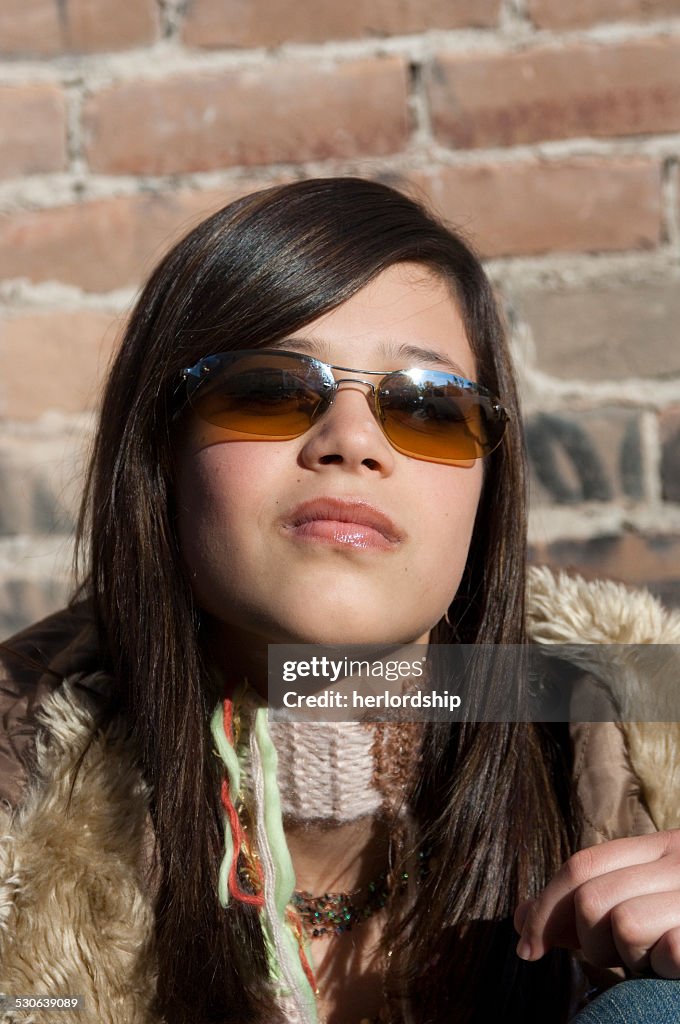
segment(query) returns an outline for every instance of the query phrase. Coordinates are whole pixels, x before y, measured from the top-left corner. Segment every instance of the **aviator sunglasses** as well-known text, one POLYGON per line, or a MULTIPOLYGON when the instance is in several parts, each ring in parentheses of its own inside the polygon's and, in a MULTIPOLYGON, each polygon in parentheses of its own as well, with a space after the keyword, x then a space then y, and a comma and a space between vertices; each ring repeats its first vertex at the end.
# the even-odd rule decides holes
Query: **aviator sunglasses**
POLYGON ((509 414, 492 393, 480 385, 452 373, 429 369, 407 369, 388 371, 369 371, 328 364, 311 356, 280 350, 261 349, 226 352, 205 357, 181 372, 189 404, 198 417, 235 438, 255 440, 289 440, 303 435, 332 404, 341 383, 361 383, 371 390, 366 394, 376 419, 391 445, 401 453, 417 459, 448 464, 478 459, 489 454, 501 443, 509 414), (334 371, 353 376, 334 376, 334 371))

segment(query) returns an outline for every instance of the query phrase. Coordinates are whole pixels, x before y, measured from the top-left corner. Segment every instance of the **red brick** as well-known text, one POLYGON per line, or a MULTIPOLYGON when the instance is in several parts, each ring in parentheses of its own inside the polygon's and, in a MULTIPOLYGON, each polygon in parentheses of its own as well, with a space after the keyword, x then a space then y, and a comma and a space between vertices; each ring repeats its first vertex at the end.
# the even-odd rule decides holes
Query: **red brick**
POLYGON ((416 186, 423 189, 436 209, 452 223, 461 226, 484 256, 528 255, 556 251, 612 251, 653 247, 660 242, 662 223, 660 168, 653 161, 591 158, 540 163, 500 162, 476 166, 444 167, 410 177, 416 186))
POLYGON ((619 535, 598 536, 587 540, 563 540, 548 544, 536 544, 532 546, 531 561, 581 574, 587 578, 609 578, 635 586, 648 585, 661 594, 671 603, 680 606, 680 536, 659 534, 646 536, 633 533, 626 533, 619 535))
POLYGON ((552 504, 572 506, 579 502, 619 502, 626 498, 641 500, 644 490, 639 419, 636 412, 604 406, 596 410, 535 412, 526 418, 525 427, 531 475, 531 506, 552 504))
POLYGON ((530 325, 535 343, 538 366, 543 372, 560 378, 583 379, 669 378, 680 375, 680 345, 668 342, 676 336, 680 315, 680 274, 658 271, 653 282, 620 282, 614 275, 586 285, 558 288, 554 286, 516 285, 512 292, 513 304, 522 318, 530 325))
POLYGON ((675 131, 680 129, 680 39, 654 39, 615 45, 576 44, 557 49, 544 48, 504 55, 441 55, 428 70, 428 90, 436 138, 460 148, 524 144, 543 140, 580 136, 614 136, 675 131))
POLYGON ((0 178, 63 170, 67 163, 66 140, 66 106, 64 93, 59 87, 50 85, 0 87, 0 178))
POLYGON ((107 291, 136 284, 152 270, 154 265, 171 244, 205 216, 241 195, 254 190, 256 186, 245 182, 232 189, 198 193, 186 192, 108 199, 43 210, 16 213, 0 218, 0 278, 25 278, 37 282, 52 280, 78 286, 90 291, 107 291))
POLYGON ((3 353, 3 371, 0 383, 0 416, 12 419, 35 419, 48 409, 71 413, 95 408, 99 397, 99 387, 120 328, 116 316, 110 312, 79 310, 22 313, 6 317, 0 323, 0 343, 3 353))
POLYGON ((587 26, 602 21, 617 21, 624 20, 646 22, 654 19, 680 15, 680 0, 567 0, 528 0, 528 14, 537 27, 555 30, 587 26))
POLYGON ((40 580, 22 577, 23 567, 19 564, 12 575, 6 570, 0 577, 0 639, 8 638, 20 630, 63 607, 74 590, 73 581, 50 577, 40 580))
POLYGON ((388 36, 428 31, 432 29, 451 29, 469 27, 491 27, 497 24, 501 0, 402 0, 371 0, 370 4, 340 3, 336 0, 316 0, 313 9, 297 0, 250 0, 249 4, 240 0, 193 0, 189 7, 184 28, 184 41, 189 45, 209 48, 231 46, 243 47, 275 46, 287 41, 306 42, 323 42, 333 39, 388 36))
POLYGON ((131 81, 95 94, 86 105, 87 157, 93 170, 108 173, 167 174, 242 165, 388 154, 402 149, 408 138, 406 66, 400 57, 351 61, 329 69, 296 62, 254 66, 220 74, 175 76, 161 81, 131 81))
POLYGON ((115 4, 108 0, 69 0, 65 3, 54 0, 3 0, 0 10, 0 54, 49 56, 63 52, 88 52, 123 49, 153 42, 159 35, 159 22, 157 4, 152 0, 135 0, 131 2, 115 4))

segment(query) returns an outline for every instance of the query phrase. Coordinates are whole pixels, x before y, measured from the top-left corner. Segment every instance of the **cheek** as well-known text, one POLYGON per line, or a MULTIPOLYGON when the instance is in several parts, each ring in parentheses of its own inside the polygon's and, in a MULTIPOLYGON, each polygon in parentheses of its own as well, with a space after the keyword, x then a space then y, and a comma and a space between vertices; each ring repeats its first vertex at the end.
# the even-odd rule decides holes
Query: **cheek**
POLYGON ((244 524, 252 522, 253 510, 258 508, 261 496, 258 492, 260 476, 255 472, 252 457, 246 460, 242 453, 227 450, 227 445, 213 445, 188 454, 179 459, 176 487, 177 526, 182 553, 193 578, 208 565, 228 557, 230 561, 236 558, 244 542, 244 524))
POLYGON ((234 626, 245 624, 246 609, 253 605, 252 594, 265 588, 268 570, 267 549, 262 540, 263 510, 267 508, 267 493, 273 491, 273 481, 260 471, 259 447, 250 444, 248 452, 238 443, 232 445, 223 443, 202 448, 181 461, 177 475, 177 526, 180 549, 197 605, 217 619, 234 626))
POLYGON ((467 468, 442 467, 443 471, 427 489, 423 489, 422 515, 423 531, 421 572, 423 578, 429 579, 429 585, 448 606, 458 587, 466 562, 473 530, 483 482, 483 467, 480 461, 467 468))

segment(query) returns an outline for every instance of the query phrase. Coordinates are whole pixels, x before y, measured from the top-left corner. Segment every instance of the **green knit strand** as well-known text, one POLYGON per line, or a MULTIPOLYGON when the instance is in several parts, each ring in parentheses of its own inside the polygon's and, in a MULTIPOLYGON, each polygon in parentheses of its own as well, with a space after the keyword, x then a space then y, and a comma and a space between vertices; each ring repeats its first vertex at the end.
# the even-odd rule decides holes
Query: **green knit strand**
MULTIPOLYGON (((233 803, 237 798, 240 790, 241 770, 237 754, 225 735, 224 726, 224 708, 222 703, 218 703, 211 718, 211 733, 219 755, 227 771, 230 795, 233 803)), ((230 900, 228 884, 229 876, 234 854, 234 846, 230 823, 225 813, 224 844, 224 854, 220 864, 218 880, 218 898, 222 907, 227 907, 230 900)))
POLYGON ((295 874, 283 827, 281 801, 277 778, 277 753, 267 726, 267 707, 261 707, 256 712, 254 728, 262 762, 265 794, 265 825, 270 847, 276 870, 274 893, 277 912, 282 919, 295 888, 295 874))
MULTIPOLYGON (((294 985, 305 1008, 307 1022, 317 1022, 316 998, 302 967, 298 943, 286 919, 286 910, 295 889, 295 872, 285 836, 280 795, 277 777, 277 753, 269 732, 267 722, 267 707, 260 707, 256 713, 254 725, 255 738, 262 767, 264 798, 264 823, 268 850, 274 869, 274 909, 279 921, 275 926, 280 935, 286 948, 285 957, 294 985)), ((270 963, 274 977, 280 976, 281 965, 276 961, 270 963)), ((275 953, 273 936, 269 936, 268 953, 275 953)))

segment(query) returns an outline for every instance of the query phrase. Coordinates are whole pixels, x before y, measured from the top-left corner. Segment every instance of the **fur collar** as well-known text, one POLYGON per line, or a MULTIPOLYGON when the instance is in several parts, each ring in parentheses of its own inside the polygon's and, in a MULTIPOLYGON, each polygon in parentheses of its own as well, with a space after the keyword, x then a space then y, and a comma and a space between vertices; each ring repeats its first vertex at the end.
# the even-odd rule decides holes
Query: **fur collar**
MULTIPOLYGON (((0 991, 12 994, 79 995, 86 1003, 78 1024, 161 1024, 152 1009, 154 985, 153 918, 149 879, 144 874, 148 792, 135 766, 124 724, 113 721, 102 734, 95 732, 94 719, 67 681, 46 700, 39 715, 43 728, 36 746, 37 773, 22 805, 13 816, 6 815, 0 847, 0 991), (82 771, 74 772, 82 756, 82 771)), ((535 568, 530 574, 529 621, 533 639, 544 644, 680 644, 680 614, 666 612, 646 593, 633 593, 613 583, 591 583, 535 568)), ((680 824, 673 797, 680 779, 680 724, 637 723, 625 726, 631 762, 658 827, 680 824)), ((645 684, 624 654, 612 665, 605 648, 593 647, 583 666, 596 674, 623 699, 645 684)), ((19 1014, 16 1020, 46 1024, 50 1015, 39 1011, 28 1017, 19 1014)), ((676 685, 677 670, 668 684, 676 685)))
MULTIPOLYGON (((150 1006, 153 995, 153 912, 140 872, 148 792, 133 761, 121 722, 113 722, 101 736, 94 733, 94 718, 80 702, 67 681, 45 701, 40 718, 45 731, 38 735, 36 750, 37 771, 34 783, 0 845, 0 989, 3 993, 83 997, 86 1009, 77 1015, 81 1024, 154 1024, 150 1006), (80 756, 85 757, 82 770, 74 774, 80 756)), ((53 1019, 49 1013, 37 1012, 28 1018, 18 1013, 16 1020, 39 1024, 53 1019)), ((2 1020, 15 1020, 12 1013, 2 1020)))
POLYGON ((579 646, 570 653, 574 663, 597 678, 614 697, 621 711, 621 725, 632 770, 639 780, 642 793, 657 829, 680 827, 680 815, 677 794, 680 783, 680 724, 677 713, 680 670, 680 613, 666 609, 646 591, 631 591, 622 585, 607 581, 588 582, 562 573, 556 576, 545 567, 530 569, 528 600, 528 621, 532 640, 542 644, 573 644, 579 646), (654 677, 636 645, 670 645, 663 651, 654 651, 654 677), (647 722, 624 721, 643 706, 658 720, 647 722))

